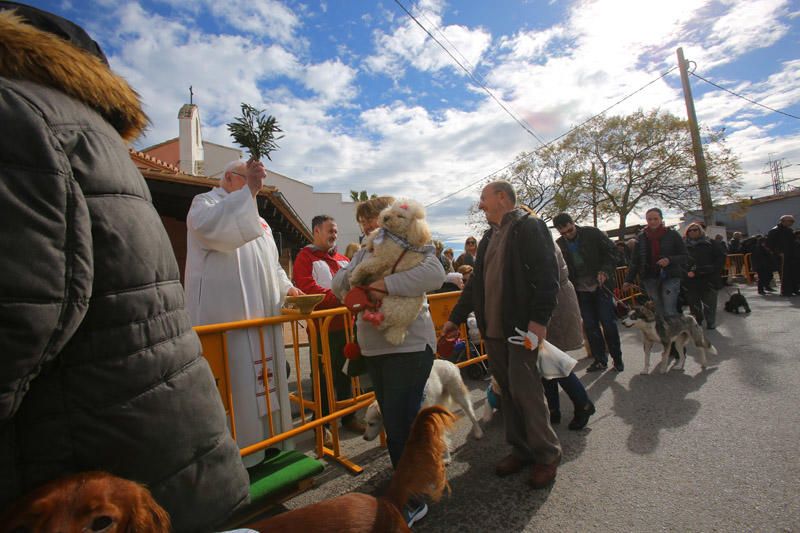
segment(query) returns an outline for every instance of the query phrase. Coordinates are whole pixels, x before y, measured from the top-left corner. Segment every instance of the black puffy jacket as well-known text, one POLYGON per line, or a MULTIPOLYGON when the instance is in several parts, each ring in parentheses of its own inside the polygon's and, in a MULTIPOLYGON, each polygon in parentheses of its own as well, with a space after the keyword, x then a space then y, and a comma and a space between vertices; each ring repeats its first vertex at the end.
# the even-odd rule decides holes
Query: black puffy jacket
POLYGON ((132 163, 124 141, 137 137, 146 123, 137 96, 122 79, 114 75, 102 61, 66 41, 31 26, 10 11, 0 11, 0 205, 3 223, 0 227, 0 387, 0 510, 39 483, 71 472, 99 469, 146 484, 170 514, 176 531, 210 530, 248 499, 248 479, 229 431, 214 380, 184 308, 178 268, 170 243, 143 178, 132 163))
POLYGON ((687 272, 695 272, 694 280, 710 283, 712 287, 721 288, 723 282, 722 277, 722 273, 725 263, 726 255, 718 245, 705 236, 696 240, 687 239, 685 242, 688 255, 687 272))
MULTIPOLYGON (((684 241, 678 232, 669 227, 660 240, 660 257, 669 259, 669 264, 664 270, 668 278, 682 278, 684 274, 688 257, 684 241)), ((642 230, 637 237, 632 263, 626 276, 625 282, 634 282, 638 275, 642 279, 659 277, 660 269, 651 264, 650 244, 646 231, 642 230)))

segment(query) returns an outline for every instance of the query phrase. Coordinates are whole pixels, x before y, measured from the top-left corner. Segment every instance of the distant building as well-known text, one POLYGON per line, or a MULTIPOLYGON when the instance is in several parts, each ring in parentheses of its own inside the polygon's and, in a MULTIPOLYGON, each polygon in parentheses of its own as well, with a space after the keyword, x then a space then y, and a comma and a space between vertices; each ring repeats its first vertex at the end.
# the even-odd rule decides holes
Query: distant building
MULTIPOLYGON (((202 140, 200 115, 197 105, 185 104, 178 113, 179 127, 179 137, 145 148, 140 152, 180 169, 182 173, 219 180, 228 162, 244 157, 242 150, 202 140)), ((310 229, 312 219, 315 215, 326 214, 336 218, 339 234, 339 247, 343 250, 349 242, 358 242, 361 231, 355 220, 355 203, 351 201, 343 201, 340 192, 315 192, 313 187, 305 183, 268 170, 265 184, 274 188, 280 193, 296 212, 305 225, 310 229)))
MULTIPOLYGON (((800 219, 800 188, 757 198, 752 198, 728 204, 718 205, 714 207, 716 225, 725 226, 728 241, 733 232, 740 232, 746 235, 766 234, 770 229, 776 225, 780 216, 787 214, 793 215, 796 219, 800 219)), ((682 219, 686 224, 696 221, 703 222, 702 210, 685 212, 682 219)))

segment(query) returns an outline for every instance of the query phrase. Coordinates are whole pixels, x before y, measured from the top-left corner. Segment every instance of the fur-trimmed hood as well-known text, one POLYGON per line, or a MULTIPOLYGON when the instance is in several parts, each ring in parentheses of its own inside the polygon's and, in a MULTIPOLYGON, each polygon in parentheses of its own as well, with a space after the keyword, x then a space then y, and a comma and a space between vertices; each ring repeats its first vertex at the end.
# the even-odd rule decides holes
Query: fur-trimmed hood
POLYGON ((60 91, 82 102, 96 111, 117 130, 121 137, 129 142, 135 139, 143 132, 149 121, 142 109, 139 96, 124 79, 114 73, 98 58, 55 35, 38 29, 26 23, 24 19, 12 10, 0 10, 0 76, 12 79, 31 81, 60 91))

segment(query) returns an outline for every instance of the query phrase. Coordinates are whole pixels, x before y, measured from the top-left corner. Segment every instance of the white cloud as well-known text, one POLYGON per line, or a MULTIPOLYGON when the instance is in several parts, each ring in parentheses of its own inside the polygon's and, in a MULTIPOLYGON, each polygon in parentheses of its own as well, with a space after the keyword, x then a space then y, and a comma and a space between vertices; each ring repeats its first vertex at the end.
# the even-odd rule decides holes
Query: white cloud
MULTIPOLYGON (((239 102, 250 102, 276 116, 286 133, 271 168, 309 183, 319 191, 355 189, 409 196, 428 203, 482 178, 538 144, 482 93, 466 107, 456 94, 440 92, 455 83, 468 83, 449 57, 408 17, 378 6, 372 12, 374 50, 368 51, 343 38, 329 45, 330 50, 307 50, 302 21, 293 10, 274 2, 260 2, 235 14, 230 6, 242 6, 243 0, 214 8, 207 0, 184 8, 184 18, 163 18, 133 4, 119 8, 108 29, 96 28, 115 49, 111 64, 140 91, 155 125, 143 144, 159 142, 177 135, 177 111, 188 98, 188 86, 193 84, 202 115, 205 139, 230 145, 225 123, 240 113, 239 102), (368 57, 359 66, 394 78, 390 87, 361 85, 358 57, 368 57), (194 20, 211 10, 222 25, 216 34, 204 33, 194 20), (413 68, 431 78, 426 86, 402 75, 413 68), (440 105, 434 112, 422 104, 433 99, 440 105), (267 14, 263 6, 278 6, 267 14)), ((759 0, 735 3, 683 0, 667 2, 584 1, 569 5, 568 16, 552 26, 493 36, 481 26, 447 25, 441 29, 474 66, 478 63, 491 89, 547 141, 652 80, 658 74, 675 65, 675 46, 683 45, 689 57, 712 79, 714 65, 734 62, 752 47, 770 46, 785 30, 786 2, 759 0), (753 19, 765 27, 761 35, 754 29, 753 19)), ((702 123, 728 126, 730 144, 742 158, 749 187, 769 180, 762 172, 769 151, 800 161, 800 135, 780 135, 762 120, 769 112, 743 105, 741 100, 714 89, 696 100, 702 123)), ((715 81, 774 107, 786 109, 800 101, 800 61, 794 55, 777 65, 762 80, 720 79, 715 81)), ((472 231, 466 224, 466 212, 479 193, 478 184, 435 206, 428 215, 436 235, 458 244, 472 231)), ((685 112, 676 72, 610 111, 615 114, 658 107, 684 117, 685 112)), ((424 12, 423 24, 442 26, 446 11, 443 2, 421 2, 414 12, 424 12)), ((366 31, 358 19, 354 31, 366 31)))
POLYGON ((295 32, 301 24, 299 17, 289 8, 277 0, 228 0, 221 2, 211 0, 206 3, 213 14, 223 19, 239 30, 247 31, 257 35, 262 35, 286 43, 295 39, 295 32))
MULTIPOLYGON (((391 34, 378 29, 374 33, 376 53, 365 59, 365 67, 371 72, 384 74, 394 78, 402 77, 407 67, 411 66, 419 71, 434 72, 445 69, 454 69, 461 72, 450 56, 411 19, 406 16, 391 34)), ((459 25, 442 26, 441 12, 443 8, 441 1, 420 2, 412 12, 423 25, 467 68, 476 67, 491 43, 491 35, 480 27, 472 29, 459 25)))
POLYGON ((307 87, 320 95, 327 105, 348 101, 356 96, 357 91, 353 83, 357 72, 351 67, 342 63, 338 59, 307 66, 304 70, 304 82, 307 87))

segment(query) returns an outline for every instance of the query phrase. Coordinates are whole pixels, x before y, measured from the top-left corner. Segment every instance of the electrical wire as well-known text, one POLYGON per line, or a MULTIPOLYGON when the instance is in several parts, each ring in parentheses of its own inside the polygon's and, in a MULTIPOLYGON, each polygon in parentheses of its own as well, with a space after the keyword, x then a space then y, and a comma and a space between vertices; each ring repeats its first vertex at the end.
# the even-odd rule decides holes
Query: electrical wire
POLYGON ((528 133, 542 145, 546 143, 533 131, 532 127, 523 120, 519 118, 498 98, 489 90, 487 86, 483 83, 453 55, 453 53, 438 40, 399 0, 394 0, 397 5, 429 36, 447 53, 450 57, 468 76, 473 82, 484 90, 504 111, 528 133))
POLYGON ((689 74, 719 89, 753 104, 764 108, 770 111, 792 118, 800 120, 800 116, 798 116, 773 108, 723 87, 697 74, 694 71, 689 74))
MULTIPOLYGON (((662 79, 679 67, 676 66, 669 69, 649 82, 630 93, 606 108, 563 133, 557 137, 542 145, 539 149, 543 149, 604 114, 608 111, 645 89, 654 83, 662 79)), ((446 199, 472 187, 481 182, 509 168, 524 159, 530 158, 533 153, 518 157, 513 161, 500 169, 495 171, 476 180, 456 191, 448 194, 426 205, 425 209, 439 203, 446 199)))

